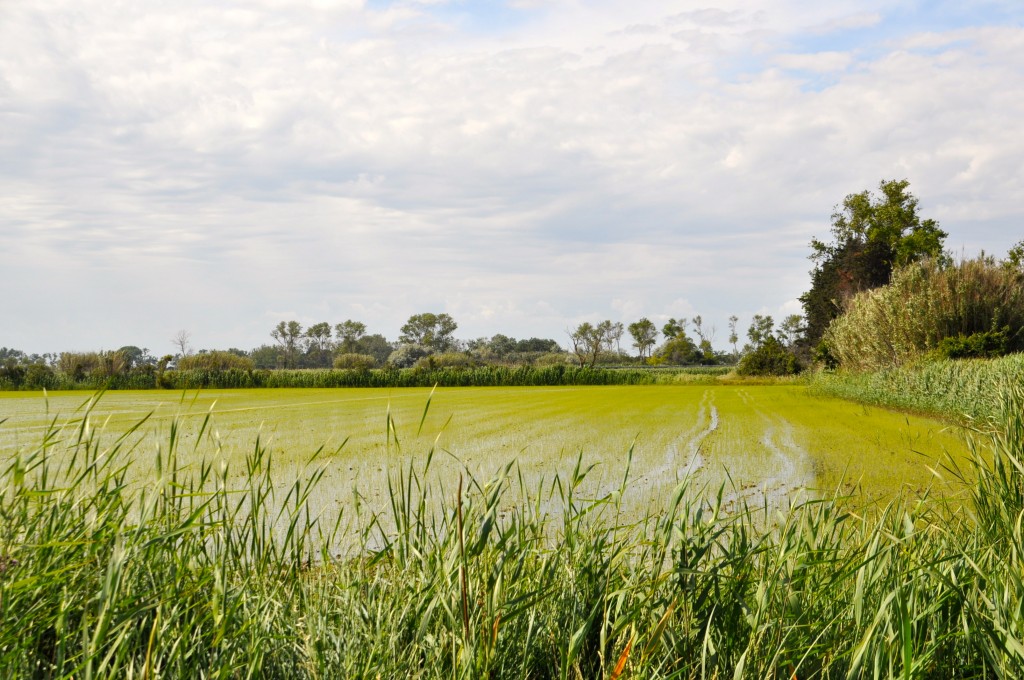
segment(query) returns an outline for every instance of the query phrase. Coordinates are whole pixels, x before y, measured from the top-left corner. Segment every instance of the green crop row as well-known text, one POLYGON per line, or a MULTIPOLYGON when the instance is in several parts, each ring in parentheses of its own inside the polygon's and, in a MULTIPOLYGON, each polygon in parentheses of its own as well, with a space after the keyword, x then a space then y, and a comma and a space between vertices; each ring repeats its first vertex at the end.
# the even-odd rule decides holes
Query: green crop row
POLYGON ((1017 354, 996 359, 950 360, 922 361, 893 369, 862 373, 848 372, 822 372, 815 375, 809 385, 812 393, 849 399, 875 405, 937 415, 955 419, 979 422, 994 418, 999 411, 1004 388, 1024 384, 1024 354, 1017 354))
POLYGON ((600 385, 634 385, 676 381, 680 379, 711 380, 729 371, 716 366, 711 369, 612 369, 554 365, 550 366, 496 366, 358 370, 344 369, 280 370, 248 370, 238 369, 216 370, 169 370, 161 373, 146 371, 78 380, 50 371, 40 374, 33 379, 19 384, 0 378, 0 390, 25 389, 70 390, 175 389, 216 388, 220 389, 263 388, 428 387, 436 385, 444 387, 600 385))
POLYGON ((273 458, 258 439, 247 458, 241 484, 200 442, 184 451, 174 424, 163 447, 150 454, 135 445, 142 423, 112 441, 97 433, 87 412, 49 428, 34 447, 6 453, 0 484, 0 666, 3 677, 86 678, 218 677, 630 678, 1009 678, 1024 675, 1024 584, 1022 580, 1024 488, 1024 388, 1003 388, 1000 427, 961 478, 969 497, 963 509, 907 499, 853 513, 855 498, 808 501, 779 512, 759 508, 725 511, 728 490, 695 489, 683 482, 669 502, 635 523, 622 521, 617 502, 630 479, 627 463, 619 490, 593 500, 578 494, 589 471, 581 462, 566 476, 526 489, 510 463, 487 482, 466 475, 443 484, 432 477, 429 454, 423 467, 392 471, 388 511, 324 519, 313 502, 326 465, 314 454, 306 472, 289 485, 275 478, 273 458))

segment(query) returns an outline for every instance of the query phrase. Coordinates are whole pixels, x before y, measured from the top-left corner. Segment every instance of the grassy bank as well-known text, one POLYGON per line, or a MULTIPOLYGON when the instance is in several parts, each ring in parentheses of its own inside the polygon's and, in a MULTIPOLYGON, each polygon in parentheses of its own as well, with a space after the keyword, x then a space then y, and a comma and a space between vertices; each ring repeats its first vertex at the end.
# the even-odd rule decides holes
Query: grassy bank
POLYGON ((883 371, 858 373, 849 372, 819 373, 813 377, 810 388, 813 393, 838 397, 875 405, 937 415, 958 420, 984 421, 995 418, 1000 410, 1005 386, 1024 384, 1024 354, 1016 354, 996 359, 948 360, 921 362, 883 371))
POLYGON ((105 441, 87 416, 49 427, 37 445, 9 455, 0 480, 0 665, 5 677, 313 677, 1019 677, 1024 671, 1021 513, 1024 508, 1024 389, 1003 390, 1000 427, 963 481, 972 498, 966 511, 953 513, 932 502, 895 500, 886 507, 854 513, 855 501, 806 501, 781 512, 724 510, 723 493, 682 484, 670 500, 637 521, 623 521, 617 503, 630 479, 626 462, 619 488, 597 499, 580 497, 588 471, 584 465, 544 485, 524 486, 512 464, 487 481, 466 474, 455 484, 439 485, 429 462, 391 474, 389 510, 378 515, 359 509, 326 525, 308 502, 326 469, 316 455, 293 483, 277 478, 272 456, 258 439, 244 462, 244 485, 226 484, 229 474, 212 450, 202 457, 182 448, 175 425, 158 451, 136 446, 137 430, 105 441))

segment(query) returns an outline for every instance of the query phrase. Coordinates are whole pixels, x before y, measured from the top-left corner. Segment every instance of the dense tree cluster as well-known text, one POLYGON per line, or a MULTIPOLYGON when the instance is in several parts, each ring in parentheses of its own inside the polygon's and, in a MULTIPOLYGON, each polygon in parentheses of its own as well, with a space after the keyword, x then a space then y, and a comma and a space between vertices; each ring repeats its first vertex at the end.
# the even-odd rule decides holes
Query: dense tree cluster
POLYGON ((908 180, 890 180, 879 183, 879 197, 868 191, 848 195, 832 215, 832 241, 826 242, 816 239, 811 240, 813 268, 811 272, 811 289, 801 296, 806 324, 803 340, 804 347, 811 348, 819 345, 830 323, 842 313, 847 302, 858 293, 888 284, 895 269, 928 257, 943 258, 943 244, 947 234, 939 228, 935 220, 921 218, 918 213, 919 200, 908 191, 908 180))

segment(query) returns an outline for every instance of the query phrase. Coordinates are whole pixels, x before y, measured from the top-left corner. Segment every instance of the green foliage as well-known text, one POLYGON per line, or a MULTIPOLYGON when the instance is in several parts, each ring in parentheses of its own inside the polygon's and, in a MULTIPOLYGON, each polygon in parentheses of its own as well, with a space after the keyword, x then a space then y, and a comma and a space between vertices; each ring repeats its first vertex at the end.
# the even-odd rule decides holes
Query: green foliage
POLYGON ((831 321, 840 314, 846 301, 855 294, 889 283, 893 270, 928 257, 941 258, 945 234, 932 219, 921 219, 918 213, 918 199, 908 192, 908 180, 892 180, 879 183, 880 196, 876 197, 869 191, 848 195, 832 215, 832 241, 827 243, 813 238, 811 244, 814 267, 811 273, 812 288, 800 298, 805 310, 807 344, 812 347, 820 341, 831 321))
POLYGON ((840 366, 849 370, 872 371, 900 366, 938 348, 943 339, 978 334, 999 346, 998 335, 1006 334, 1005 351, 1024 350, 1024 274, 1001 266, 989 258, 981 257, 948 265, 932 260, 923 260, 897 271, 889 285, 859 294, 850 301, 847 311, 833 322, 826 334, 826 339, 840 366))
POLYGON ((594 368, 602 352, 609 347, 609 336, 612 326, 611 320, 605 320, 596 325, 586 322, 581 323, 576 329, 569 334, 573 352, 576 356, 580 367, 594 368))
POLYGON ((898 367, 874 372, 818 372, 813 378, 811 389, 814 393, 854 400, 869 404, 932 414, 952 419, 966 418, 977 423, 983 423, 997 417, 1003 387, 1024 384, 1024 354, 1014 354, 993 360, 976 359, 927 361, 923 360, 898 367))
POLYGON ((1013 246, 1009 251, 1007 256, 1003 262, 1003 266, 1007 268, 1024 274, 1024 239, 1013 246))
POLYGON ((458 325, 451 316, 446 314, 423 313, 412 315, 401 328, 401 336, 398 342, 409 345, 421 345, 429 348, 434 351, 446 351, 453 346, 454 339, 453 335, 458 325))
POLYGON ((298 364, 298 359, 301 348, 300 344, 304 333, 301 324, 293 320, 291 321, 282 321, 271 331, 270 335, 280 346, 282 351, 281 355, 285 367, 296 367, 298 364))
POLYGON ((407 368, 411 367, 419 360, 430 355, 432 351, 430 348, 419 344, 407 343, 398 346, 389 356, 387 360, 387 365, 397 368, 407 368))
POLYGON ((852 499, 812 499, 781 510, 728 506, 729 489, 698 489, 683 480, 671 500, 636 521, 622 522, 620 502, 630 483, 628 455, 620 481, 592 499, 579 492, 595 472, 583 462, 535 489, 523 484, 514 463, 502 467, 489 479, 476 479, 468 470, 450 485, 432 475, 430 450, 424 464, 393 467, 384 511, 363 511, 336 523, 324 518, 319 498, 330 493, 328 452, 317 452, 293 479, 283 479, 269 448, 257 439, 238 476, 220 465, 216 449, 183 447, 176 420, 159 452, 139 458, 133 430, 107 437, 90 422, 89 406, 62 425, 55 423, 28 450, 4 451, 0 483, 0 581, 0 665, 8 677, 80 678, 205 677, 323 678, 328 677, 459 677, 1010 678, 1024 675, 1020 512, 1024 509, 1024 397, 1019 386, 1005 392, 997 426, 961 478, 971 502, 965 509, 900 498, 881 508, 849 512, 852 499))
POLYGON ((58 371, 68 378, 77 381, 86 379, 99 380, 110 378, 114 379, 129 373, 130 359, 120 351, 100 351, 98 352, 64 352, 60 354, 57 364, 58 371))
POLYGON ((638 321, 633 323, 628 326, 628 330, 634 341, 633 345, 638 351, 640 358, 650 355, 650 350, 654 347, 657 336, 657 330, 654 324, 648 318, 644 317, 638 321))
POLYGON ((716 362, 713 353, 709 353, 710 343, 701 342, 705 347, 700 347, 683 331, 683 327, 679 326, 678 334, 666 338, 665 342, 656 350, 652 358, 652 365, 688 365, 711 364, 716 362))
POLYGON ((379 334, 372 334, 361 337, 356 343, 356 352, 369 355, 374 357, 378 365, 383 365, 386 361, 395 347, 385 339, 383 335, 379 334))
POLYGON ((689 323, 689 320, 685 318, 675 319, 677 318, 671 318, 663 325, 662 332, 666 340, 686 334, 686 329, 689 323))
POLYGON ((355 321, 350 319, 336 325, 335 327, 336 337, 338 341, 338 350, 342 353, 356 353, 358 348, 357 342, 365 335, 367 329, 364 323, 355 321))
POLYGON ((341 369, 363 371, 367 371, 373 368, 377 365, 377 361, 372 355, 353 353, 343 353, 336 356, 334 360, 334 368, 341 369))
POLYGON ((250 350, 249 355, 257 369, 267 369, 282 368, 284 364, 284 360, 282 356, 282 352, 279 347, 272 345, 265 344, 250 350))
POLYGON ((428 355, 420 359, 414 364, 414 368, 425 369, 460 368, 473 368, 481 365, 481 362, 474 358, 471 354, 464 352, 445 352, 443 353, 428 355))
POLYGON ((190 355, 180 358, 177 363, 177 368, 182 371, 223 371, 232 369, 250 371, 256 368, 251 358, 240 356, 231 352, 214 350, 190 355))
POLYGON ((961 334, 956 336, 943 338, 938 345, 937 352, 940 357, 948 359, 979 358, 995 358, 1007 354, 1009 347, 1009 326, 1001 329, 975 333, 968 336, 961 334))
POLYGON ((773 337, 774 327, 774 319, 769 315, 756 314, 753 318, 751 324, 748 329, 747 335, 753 349, 759 348, 769 339, 773 337))
POLYGON ((773 335, 768 335, 761 344, 744 355, 738 365, 736 371, 739 376, 778 376, 795 375, 803 369, 796 356, 789 352, 773 335))

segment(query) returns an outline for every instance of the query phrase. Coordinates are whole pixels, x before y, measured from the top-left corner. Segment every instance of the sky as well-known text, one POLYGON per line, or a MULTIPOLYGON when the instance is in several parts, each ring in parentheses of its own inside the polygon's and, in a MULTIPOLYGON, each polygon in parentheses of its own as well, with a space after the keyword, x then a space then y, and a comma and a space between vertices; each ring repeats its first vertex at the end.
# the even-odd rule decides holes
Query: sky
POLYGON ((832 210, 848 194, 875 188, 884 179, 908 179, 923 216, 937 219, 954 254, 1002 254, 1024 237, 1024 6, 1017 0, 932 1, 660 0, 176 0, 21 0, 0 5, 0 345, 28 352, 86 351, 134 345, 169 354, 178 331, 187 330, 195 348, 251 348, 268 342, 276 323, 357 320, 393 340, 410 314, 433 312, 453 315, 463 339, 499 334, 567 340, 567 330, 585 321, 702 316, 725 349, 728 316, 739 315, 741 332, 756 313, 784 316, 801 310, 797 299, 809 286, 809 240, 828 236, 832 210))

